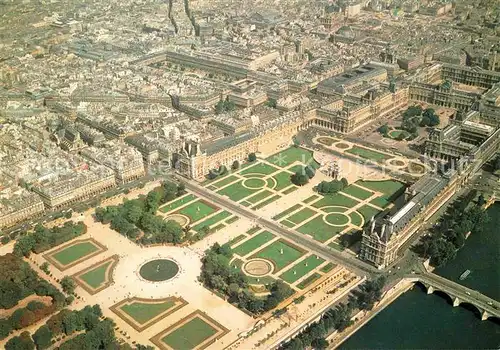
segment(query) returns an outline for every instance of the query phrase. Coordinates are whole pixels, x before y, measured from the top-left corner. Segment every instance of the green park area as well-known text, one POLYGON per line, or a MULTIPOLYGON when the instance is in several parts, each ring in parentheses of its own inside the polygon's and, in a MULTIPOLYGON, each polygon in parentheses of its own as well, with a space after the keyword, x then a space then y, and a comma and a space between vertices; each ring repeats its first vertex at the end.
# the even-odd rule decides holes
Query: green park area
POLYGON ((325 261, 325 260, 315 255, 311 255, 305 259, 289 268, 289 269, 279 276, 280 278, 287 282, 291 284, 295 282, 315 269, 325 261))
POLYGON ((328 206, 338 206, 350 208, 354 207, 359 203, 355 200, 338 193, 335 194, 328 194, 324 196, 319 200, 313 203, 312 206, 316 208, 320 208, 328 206))
POLYGON ((186 216, 190 218, 191 224, 217 211, 219 209, 202 200, 198 200, 191 203, 179 210, 179 213, 186 216))
POLYGON ((305 165, 310 165, 315 168, 319 168, 319 163, 316 162, 313 157, 313 153, 311 151, 304 149, 300 147, 291 147, 283 151, 275 154, 267 158, 266 160, 271 163, 280 167, 284 168, 288 166, 297 161, 305 165))
POLYGON ((357 213, 358 211, 363 217, 365 221, 365 223, 371 220, 371 218, 375 216, 381 211, 369 205, 365 205, 357 209, 357 213))
POLYGON ((392 155, 390 155, 382 153, 366 148, 357 146, 353 146, 353 147, 345 151, 345 152, 353 154, 365 159, 369 159, 380 163, 384 162, 386 160, 394 158, 392 155))
POLYGON ((397 181, 391 180, 386 180, 384 181, 358 181, 355 183, 366 188, 375 191, 383 193, 383 195, 373 199, 370 203, 382 208, 384 208, 394 201, 404 190, 405 186, 403 183, 397 181))
POLYGON ((316 241, 324 242, 336 235, 338 233, 342 231, 345 227, 336 226, 332 226, 328 224, 324 221, 323 216, 318 216, 299 227, 295 229, 298 230, 296 231, 312 236, 316 241))
POLYGON ((176 209, 181 206, 196 199, 196 197, 192 194, 188 194, 178 199, 166 204, 160 208, 160 211, 164 213, 168 212, 172 210, 176 209))
POLYGON ((372 196, 373 193, 365 190, 359 187, 354 185, 350 185, 342 190, 342 192, 349 195, 359 199, 361 200, 365 200, 372 196))
POLYGON ((291 185, 292 185, 292 183, 290 179, 291 178, 291 174, 287 172, 281 172, 273 176, 273 177, 276 181, 276 187, 274 187, 274 190, 279 191, 291 185))
POLYGON ((231 200, 235 201, 239 201, 245 198, 258 191, 258 189, 251 189, 244 186, 243 185, 243 181, 239 181, 239 182, 234 183, 216 192, 223 196, 228 196, 231 200))
POLYGON ((99 288, 102 284, 106 282, 106 272, 108 268, 112 263, 112 261, 109 261, 79 276, 80 279, 90 286, 95 289, 99 288))
POLYGON ((358 227, 362 227, 362 226, 364 222, 363 217, 356 211, 352 211, 354 212, 349 213, 350 221, 351 225, 357 226, 358 227))
POLYGON ((206 340, 218 333, 218 330, 206 322, 201 318, 197 316, 165 336, 160 340, 172 349, 179 350, 187 350, 194 349, 206 340))
POLYGON ((174 299, 158 303, 148 302, 135 302, 121 306, 120 309, 129 316, 135 320, 138 324, 143 324, 149 321, 164 312, 170 309, 176 305, 176 303, 174 299))
POLYGON ((256 253, 251 258, 261 258, 266 259, 270 261, 274 264, 274 274, 298 259, 305 253, 301 248, 295 247, 283 240, 277 240, 256 253))
POLYGON ((299 289, 303 289, 321 277, 322 276, 318 273, 313 273, 313 274, 309 276, 299 283, 297 286, 299 289))
POLYGON ((292 222, 296 224, 298 224, 308 219, 309 218, 311 218, 317 214, 318 213, 311 209, 307 207, 303 209, 288 217, 287 220, 292 222))
POLYGON ((234 253, 240 256, 244 256, 257 249, 266 243, 272 240, 275 236, 271 233, 267 231, 264 231, 245 241, 241 244, 235 247, 233 250, 234 253))
POLYGON ((246 199, 247 202, 254 204, 264 199, 273 195, 273 192, 266 190, 264 190, 246 199))
POLYGON ((211 184, 211 186, 218 188, 224 187, 224 186, 236 181, 236 180, 240 179, 237 176, 231 175, 211 184))
POLYGON ((101 249, 95 244, 90 241, 85 241, 83 242, 75 243, 51 255, 51 257, 62 265, 68 265, 78 260, 101 249))
POLYGON ((288 215, 298 209, 302 207, 303 206, 299 204, 295 204, 295 205, 278 214, 273 217, 274 220, 278 220, 288 215))
POLYGON ((222 211, 207 219, 199 223, 195 226, 193 228, 194 231, 199 232, 204 227, 208 227, 210 228, 217 223, 224 220, 232 215, 230 212, 226 211, 222 211))
POLYGON ((246 175, 253 174, 257 174, 268 175, 280 170, 275 167, 272 166, 265 163, 258 162, 258 163, 239 172, 239 174, 244 176, 246 175))

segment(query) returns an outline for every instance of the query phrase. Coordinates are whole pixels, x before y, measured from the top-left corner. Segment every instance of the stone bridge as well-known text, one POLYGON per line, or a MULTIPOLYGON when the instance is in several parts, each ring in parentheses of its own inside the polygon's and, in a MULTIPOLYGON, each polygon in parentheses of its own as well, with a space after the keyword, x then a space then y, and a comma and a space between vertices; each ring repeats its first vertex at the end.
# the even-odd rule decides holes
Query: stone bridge
POLYGON ((463 303, 466 303, 474 306, 479 312, 482 321, 492 317, 500 318, 500 302, 497 301, 475 290, 470 289, 462 285, 430 272, 419 272, 414 274, 406 276, 406 279, 416 283, 420 283, 427 289, 427 293, 430 294, 437 291, 446 294, 451 300, 453 306, 455 307, 463 303))

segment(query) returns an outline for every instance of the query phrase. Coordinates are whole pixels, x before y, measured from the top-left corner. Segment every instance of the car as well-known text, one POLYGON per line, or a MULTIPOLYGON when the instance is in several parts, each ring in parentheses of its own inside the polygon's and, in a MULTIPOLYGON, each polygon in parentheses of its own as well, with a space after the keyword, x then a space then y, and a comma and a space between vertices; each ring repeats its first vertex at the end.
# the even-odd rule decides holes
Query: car
POLYGON ((472 294, 470 292, 466 291, 465 293, 470 296, 472 294))
POLYGON ((489 305, 493 305, 494 304, 490 301, 486 303, 489 305))

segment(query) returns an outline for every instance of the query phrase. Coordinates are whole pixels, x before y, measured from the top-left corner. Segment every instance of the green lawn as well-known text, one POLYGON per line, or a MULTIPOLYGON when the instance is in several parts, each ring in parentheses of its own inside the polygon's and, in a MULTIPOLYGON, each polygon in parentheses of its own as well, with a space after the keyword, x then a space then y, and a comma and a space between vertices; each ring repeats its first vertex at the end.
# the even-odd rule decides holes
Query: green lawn
POLYGON ((134 302, 130 304, 126 304, 120 307, 120 309, 135 320, 138 324, 143 324, 169 309, 175 306, 175 301, 169 300, 161 303, 150 303, 134 302))
POLYGON ((256 194, 251 197, 247 198, 246 201, 251 203, 254 204, 272 195, 274 193, 268 190, 264 190, 256 194))
POLYGON ((365 205, 360 208, 357 209, 357 213, 358 212, 364 217, 365 221, 365 223, 369 221, 372 217, 377 215, 380 211, 368 205, 365 205))
POLYGON ((230 246, 235 245, 237 243, 238 243, 247 237, 246 235, 242 234, 241 234, 236 237, 230 240, 227 244, 230 246))
POLYGON ((311 236, 317 241, 324 242, 331 238, 340 232, 345 228, 343 227, 337 227, 329 225, 323 221, 323 217, 321 215, 309 221, 300 227, 296 228, 297 231, 311 236))
POLYGON ((299 171, 303 171, 304 167, 304 166, 300 164, 295 164, 297 165, 291 166, 290 168, 286 169, 291 172, 295 173, 299 171))
POLYGON ((279 191, 291 185, 292 185, 292 183, 290 179, 291 175, 290 173, 286 172, 281 172, 277 174, 272 177, 276 180, 277 185, 274 189, 277 191, 279 191))
POLYGON ((337 265, 331 262, 329 262, 329 263, 321 268, 320 271, 326 273, 330 271, 337 266, 337 265))
POLYGON ((214 224, 218 223, 231 216, 232 215, 230 212, 226 211, 221 211, 223 212, 218 213, 210 218, 201 222, 195 226, 193 228, 194 231, 199 232, 203 227, 207 226, 211 228, 214 224))
POLYGON ((364 200, 370 197, 374 193, 365 190, 361 188, 354 185, 351 185, 346 188, 342 190, 342 192, 352 196, 361 200, 364 200))
POLYGON ((297 286, 299 289, 303 289, 305 288, 316 280, 320 278, 321 276, 321 275, 317 273, 314 273, 308 277, 298 284, 297 286))
POLYGON ((360 156, 362 158, 369 159, 378 162, 382 162, 386 160, 394 158, 392 155, 390 155, 382 153, 366 148, 357 146, 353 146, 353 147, 345 151, 345 152, 360 156))
POLYGON ((291 193, 297 190, 299 188, 295 186, 291 186, 293 187, 290 187, 283 191, 282 193, 286 195, 291 193))
POLYGON ((168 212, 181 206, 187 203, 196 199, 196 198, 193 194, 189 194, 185 196, 172 202, 161 207, 159 210, 164 213, 168 212))
POLYGON ((295 204, 295 205, 289 208, 273 217, 274 220, 278 220, 286 216, 292 212, 302 207, 300 204, 295 204))
POLYGON ((164 343, 173 349, 178 350, 190 350, 196 348, 198 345, 218 332, 219 331, 199 317, 195 317, 180 327, 176 329, 161 339, 164 343))
POLYGON ((237 216, 233 216, 233 217, 227 220, 226 219, 226 224, 231 224, 239 220, 239 217, 237 216))
POLYGON ((349 210, 349 208, 341 207, 331 206, 333 207, 325 207, 320 210, 324 211, 326 213, 343 213, 348 210, 349 210))
POLYGON ((291 284, 298 280, 313 270, 324 262, 325 260, 315 255, 311 255, 302 261, 294 265, 282 274, 281 273, 280 278, 287 282, 291 284))
POLYGON ((264 244, 272 240, 275 236, 271 233, 267 231, 264 231, 235 247, 232 251, 240 256, 244 256, 255 250, 264 244))
POLYGON ((303 202, 307 204, 308 203, 312 202, 320 197, 321 196, 315 195, 313 195, 309 197, 303 201, 303 202))
POLYGON ((93 253, 99 250, 99 247, 91 242, 81 242, 72 245, 52 255, 52 257, 56 260, 62 265, 67 265, 85 256, 93 253))
POLYGON ((349 218, 348 216, 341 213, 330 213, 324 216, 324 218, 329 224, 337 226, 344 226, 348 224, 349 222, 349 218))
POLYGON ((312 217, 318 213, 311 209, 306 207, 287 218, 287 220, 288 220, 297 224, 301 223, 307 219, 312 217))
POLYGON ((230 185, 218 191, 219 194, 224 196, 228 196, 231 200, 235 201, 239 201, 246 197, 247 197, 254 193, 258 191, 258 189, 251 189, 247 188, 242 185, 242 181, 238 182, 230 185))
POLYGON ((318 142, 325 145, 330 146, 334 143, 337 142, 338 142, 338 140, 330 137, 320 137, 317 139, 317 143, 318 142))
POLYGON ((189 204, 180 210, 179 213, 185 215, 190 218, 192 224, 193 223, 215 212, 217 209, 211 206, 203 201, 199 200, 189 204))
POLYGON ((239 179, 239 177, 232 175, 221 180, 211 184, 211 185, 215 187, 220 188, 239 179))
POLYGON ((358 227, 362 227, 363 221, 363 219, 359 213, 355 211, 354 211, 349 214, 349 215, 351 219, 351 224, 356 226, 358 227))
POLYGON ((359 202, 353 199, 347 197, 339 193, 335 193, 337 194, 330 194, 326 195, 321 199, 313 203, 312 206, 316 208, 319 208, 327 206, 339 206, 351 208, 357 205, 359 202))
POLYGON ((291 228, 295 226, 296 226, 296 224, 291 222, 286 219, 280 222, 280 223, 287 227, 291 228))
POLYGON ((280 270, 287 266, 294 261, 298 259, 303 255, 304 255, 304 251, 302 251, 289 245, 286 241, 279 240, 272 243, 256 253, 251 258, 260 258, 267 259, 274 263, 275 268, 273 272, 275 273, 280 270), (281 254, 281 250, 283 250, 283 254, 281 254))
POLYGON ((357 181, 356 184, 358 184, 369 189, 383 193, 384 195, 377 197, 370 202, 379 207, 384 208, 394 201, 400 192, 404 191, 405 185, 402 183, 397 181, 391 180, 386 180, 384 181, 357 181))
POLYGON ((247 234, 252 235, 262 229, 259 226, 255 226, 246 231, 247 234))
POLYGON ((267 185, 267 181, 263 179, 259 178, 249 178, 243 181, 244 186, 253 189, 261 189, 266 187, 267 185))
POLYGON ((275 195, 270 198, 267 199, 253 207, 252 208, 253 210, 257 210, 277 200, 281 198, 281 196, 277 195, 275 195))
POLYGON ((311 151, 298 147, 291 147, 283 151, 273 155, 267 158, 266 160, 273 164, 284 168, 290 165, 296 161, 298 161, 305 165, 310 165, 317 169, 319 165, 314 159, 311 151))
POLYGON ((99 287, 106 281, 106 272, 109 266, 112 262, 113 261, 109 261, 109 262, 95 268, 96 269, 91 270, 80 276, 78 277, 84 281, 93 288, 97 289, 99 287))
POLYGON ((258 174, 268 175, 273 173, 279 170, 278 168, 272 166, 265 163, 260 163, 260 162, 239 172, 242 175, 255 173, 258 174))

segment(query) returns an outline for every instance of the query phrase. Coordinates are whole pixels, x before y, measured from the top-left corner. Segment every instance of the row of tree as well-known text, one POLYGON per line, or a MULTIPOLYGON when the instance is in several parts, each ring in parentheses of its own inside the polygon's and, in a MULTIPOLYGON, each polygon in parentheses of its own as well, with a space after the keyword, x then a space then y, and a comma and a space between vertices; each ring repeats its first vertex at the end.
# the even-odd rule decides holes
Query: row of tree
POLYGON ((347 179, 345 178, 340 179, 342 180, 323 181, 318 184, 315 189, 321 194, 333 194, 343 190, 345 188, 349 185, 347 179))
POLYGON ((293 175, 292 174, 290 179, 292 183, 298 186, 302 186, 308 183, 310 179, 311 179, 315 176, 315 172, 316 172, 315 168, 310 165, 308 165, 298 170, 293 175))
POLYGON ((348 304, 340 303, 334 308, 329 309, 321 318, 319 321, 312 324, 307 327, 299 334, 289 341, 281 345, 279 349, 288 350, 300 350, 311 347, 315 349, 326 349, 329 344, 325 337, 334 330, 342 331, 352 324, 351 316, 355 310, 371 310, 376 302, 380 300, 385 282, 385 278, 378 278, 380 279, 370 280, 363 283, 358 290, 355 291, 350 295, 348 304))
POLYGON ((144 245, 162 243, 171 243, 178 244, 184 241, 187 237, 181 226, 176 222, 172 220, 166 221, 155 214, 161 205, 176 198, 177 197, 186 193, 183 184, 176 185, 169 182, 164 182, 160 187, 153 190, 148 193, 145 198, 124 201, 124 203, 116 206, 100 207, 96 208, 95 215, 96 219, 104 224, 109 224, 112 229, 135 241, 138 239, 140 243, 144 245), (141 231, 145 232, 143 236, 139 238, 141 231))
POLYGON ((281 302, 293 294, 293 292, 287 284, 279 280, 267 286, 270 293, 266 298, 256 297, 248 288, 248 283, 247 278, 240 269, 237 269, 229 264, 233 254, 228 244, 220 246, 217 242, 206 253, 203 262, 200 279, 206 287, 226 296, 229 302, 237 306, 254 314, 259 314, 273 309, 281 302))
POLYGON ((13 252, 18 256, 29 256, 30 253, 33 252, 38 254, 66 242, 83 234, 86 233, 87 229, 86 225, 82 222, 67 221, 61 226, 54 227, 50 229, 38 224, 32 234, 26 234, 20 237, 15 243, 13 252))
POLYGON ((448 208, 446 215, 443 216, 437 226, 433 228, 432 234, 423 238, 418 248, 418 250, 423 257, 430 258, 431 264, 438 267, 444 265, 449 261, 455 258, 457 250, 461 248, 465 243, 467 233, 477 234, 483 231, 490 219, 487 213, 482 207, 485 201, 481 195, 477 203, 469 207, 470 199, 466 198, 457 201, 448 208))

